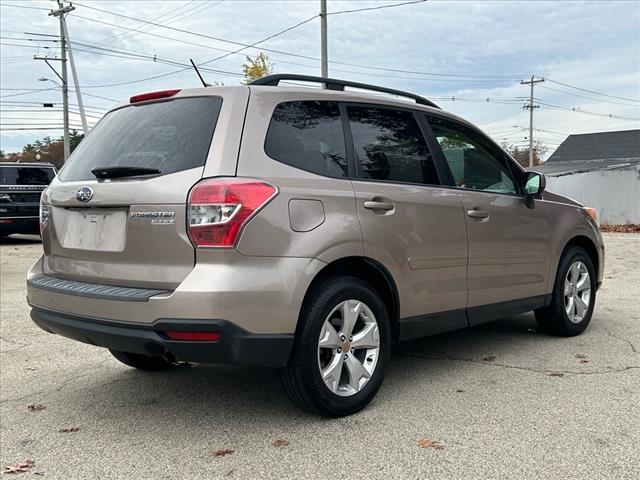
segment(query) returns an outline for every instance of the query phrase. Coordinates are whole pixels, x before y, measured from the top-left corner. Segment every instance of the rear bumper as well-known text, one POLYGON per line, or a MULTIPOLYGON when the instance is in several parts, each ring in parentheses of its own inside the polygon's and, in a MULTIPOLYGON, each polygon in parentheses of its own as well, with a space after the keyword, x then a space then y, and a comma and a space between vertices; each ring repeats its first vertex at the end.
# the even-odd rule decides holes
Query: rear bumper
POLYGON ((223 320, 214 320, 160 319, 150 324, 141 324, 125 323, 90 317, 72 315, 32 306, 31 318, 39 327, 48 332, 93 345, 120 351, 150 355, 164 355, 179 361, 207 363, 239 364, 277 367, 286 366, 295 337, 291 334, 258 334, 250 333, 230 322, 223 320), (222 335, 218 341, 179 341, 171 340, 162 332, 173 331, 213 331, 218 332, 222 335))

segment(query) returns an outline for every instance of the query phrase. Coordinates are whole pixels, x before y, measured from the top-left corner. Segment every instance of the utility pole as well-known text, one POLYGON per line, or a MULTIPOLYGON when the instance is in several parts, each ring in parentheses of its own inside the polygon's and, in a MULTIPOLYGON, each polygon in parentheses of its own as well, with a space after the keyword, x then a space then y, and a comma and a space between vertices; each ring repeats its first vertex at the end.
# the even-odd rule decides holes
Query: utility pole
MULTIPOLYGON (((60 59, 54 59, 61 61, 62 72, 59 76, 62 82, 63 112, 63 139, 64 163, 67 160, 70 152, 69 143, 69 115, 68 92, 67 67, 66 44, 63 22, 63 15, 75 9, 71 6, 64 7, 61 2, 58 2, 58 10, 53 10, 47 15, 57 17, 60 19, 60 59)), ((47 59, 43 58, 52 69, 47 59)))
POLYGON ((320 0, 321 37, 321 77, 328 77, 328 55, 327 32, 327 15, 326 0, 320 0))
MULTIPOLYGON (((62 14, 60 17, 64 36, 66 40, 68 51, 71 69, 73 77, 79 111, 83 128, 83 132, 86 137, 88 131, 85 113, 76 69, 72 49, 65 18, 62 14)), ((73 11, 74 7, 70 6, 73 11)))
POLYGON ((529 103, 522 108, 529 109, 529 168, 533 167, 534 160, 533 151, 533 112, 535 108, 539 108, 539 105, 533 105, 534 93, 534 84, 544 82, 544 78, 537 79, 532 75, 529 81, 520 81, 521 84, 530 84, 530 92, 529 103))

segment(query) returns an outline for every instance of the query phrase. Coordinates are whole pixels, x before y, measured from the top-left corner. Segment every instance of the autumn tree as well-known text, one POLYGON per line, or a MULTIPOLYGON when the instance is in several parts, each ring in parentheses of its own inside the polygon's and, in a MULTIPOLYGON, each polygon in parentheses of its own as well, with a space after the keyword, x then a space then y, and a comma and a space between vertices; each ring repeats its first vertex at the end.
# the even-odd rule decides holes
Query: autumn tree
POLYGON ((246 62, 241 66, 246 79, 245 84, 273 73, 274 69, 274 65, 265 53, 261 52, 254 58, 246 55, 246 62))
MULTIPOLYGON (((529 147, 521 147, 511 144, 505 143, 501 145, 519 164, 525 168, 529 168, 529 147)), ((538 140, 539 141, 534 142, 533 153, 533 166, 539 165, 542 161, 542 158, 548 150, 548 147, 538 140)))

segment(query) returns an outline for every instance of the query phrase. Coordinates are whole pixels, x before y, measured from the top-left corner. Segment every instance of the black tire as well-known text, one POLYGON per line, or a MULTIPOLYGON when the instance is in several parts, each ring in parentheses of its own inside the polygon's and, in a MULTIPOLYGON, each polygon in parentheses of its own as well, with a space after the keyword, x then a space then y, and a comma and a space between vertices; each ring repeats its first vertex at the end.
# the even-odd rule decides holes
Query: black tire
POLYGON ((552 300, 550 306, 535 310, 536 320, 542 331, 552 335, 568 337, 581 334, 589 325, 593 312, 596 299, 596 273, 592 260, 583 248, 575 246, 571 246, 564 251, 560 260, 552 293, 552 300), (579 323, 575 323, 570 320, 565 308, 564 283, 570 267, 575 261, 581 261, 586 267, 589 274, 591 293, 590 301, 587 312, 579 323))
POLYGON ((174 364, 170 362, 163 357, 159 356, 150 356, 139 354, 110 350, 111 354, 122 363, 128 366, 138 369, 148 371, 154 371, 165 370, 174 367, 174 364))
POLYGON ((382 383, 390 355, 391 347, 391 337, 389 317, 385 306, 377 292, 369 284, 358 278, 352 277, 326 277, 309 291, 301 310, 293 350, 287 366, 281 369, 281 377, 286 393, 293 403, 301 409, 325 416, 336 417, 351 415, 366 407, 376 394, 382 383), (320 333, 325 320, 334 308, 345 300, 360 300, 368 306, 376 318, 379 332, 380 346, 377 363, 369 380, 360 391, 350 396, 340 396, 332 392, 323 382, 318 361, 318 346, 320 333))

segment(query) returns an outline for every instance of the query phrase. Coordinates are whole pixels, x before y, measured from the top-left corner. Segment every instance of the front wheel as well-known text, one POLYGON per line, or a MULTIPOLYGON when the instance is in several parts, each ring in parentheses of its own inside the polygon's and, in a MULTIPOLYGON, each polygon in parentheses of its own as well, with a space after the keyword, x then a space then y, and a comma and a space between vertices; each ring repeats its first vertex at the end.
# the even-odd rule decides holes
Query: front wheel
POLYGON ((122 363, 128 366, 138 369, 148 371, 152 371, 165 370, 173 367, 175 365, 161 356, 149 356, 140 354, 110 350, 111 354, 122 363))
POLYGON ((570 247, 563 254, 560 260, 557 273, 550 306, 535 311, 536 319, 541 329, 548 333, 559 336, 574 336, 583 332, 587 327, 591 319, 595 303, 596 293, 596 275, 592 260, 584 249, 577 247, 570 247))
POLYGON ((368 284, 360 279, 352 277, 329 277, 311 288, 301 311, 294 347, 288 364, 280 373, 287 395, 298 407, 322 415, 334 417, 350 415, 364 408, 373 398, 381 386, 390 354, 390 330, 388 314, 384 305, 377 292, 368 284))

